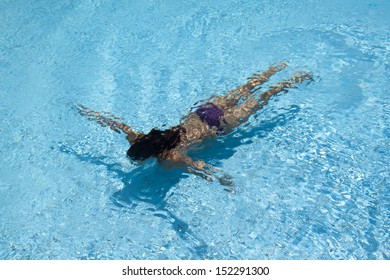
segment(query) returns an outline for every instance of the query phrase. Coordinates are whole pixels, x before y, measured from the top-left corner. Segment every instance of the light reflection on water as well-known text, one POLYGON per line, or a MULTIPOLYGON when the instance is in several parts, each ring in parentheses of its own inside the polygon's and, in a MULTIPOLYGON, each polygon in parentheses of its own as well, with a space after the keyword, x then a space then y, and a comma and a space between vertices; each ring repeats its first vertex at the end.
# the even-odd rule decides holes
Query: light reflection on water
POLYGON ((29 3, 23 10, 10 1, 0 4, 4 22, 0 27, 0 115, 0 149, 2 153, 0 192, 0 259, 91 259, 95 258, 204 259, 389 259, 389 198, 388 180, 389 98, 386 91, 389 80, 387 5, 384 0, 363 3, 320 1, 294 1, 248 1, 238 3, 193 1, 177 4, 155 1, 135 4, 116 2, 29 3), (265 109, 230 135, 206 143, 192 155, 222 169, 234 178, 237 190, 235 195, 228 194, 216 182, 209 183, 179 170, 165 171, 152 160, 141 166, 132 165, 126 157, 127 141, 79 117, 72 106, 79 103, 123 117, 138 130, 148 131, 154 127, 176 125, 195 103, 235 87, 256 71, 287 59, 289 67, 274 77, 270 84, 287 78, 296 71, 307 70, 314 72, 316 82, 275 98, 265 109))

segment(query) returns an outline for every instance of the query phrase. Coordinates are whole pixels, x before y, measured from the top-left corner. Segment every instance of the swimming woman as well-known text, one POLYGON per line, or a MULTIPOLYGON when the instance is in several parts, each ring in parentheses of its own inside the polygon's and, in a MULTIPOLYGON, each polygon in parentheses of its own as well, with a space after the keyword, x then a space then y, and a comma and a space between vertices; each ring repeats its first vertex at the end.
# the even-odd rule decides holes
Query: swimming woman
POLYGON ((271 65, 268 70, 258 74, 254 74, 246 83, 230 91, 224 96, 212 97, 194 111, 185 116, 180 124, 165 130, 153 129, 147 134, 133 130, 130 126, 121 122, 120 119, 110 113, 94 111, 82 105, 77 105, 80 114, 98 122, 102 126, 107 126, 116 132, 125 133, 130 144, 127 154, 133 161, 140 163, 152 157, 156 157, 159 164, 166 168, 183 167, 189 172, 202 177, 210 182, 214 177, 223 185, 229 185, 234 193, 233 183, 229 176, 223 175, 222 171, 200 160, 194 160, 186 154, 196 143, 230 133, 234 128, 247 121, 250 116, 265 106, 271 97, 290 88, 295 88, 294 84, 299 84, 306 80, 312 80, 311 74, 304 72, 296 73, 288 80, 269 87, 269 89, 257 97, 255 93, 263 83, 267 82, 271 76, 285 68, 286 64, 282 61, 279 65, 271 65))

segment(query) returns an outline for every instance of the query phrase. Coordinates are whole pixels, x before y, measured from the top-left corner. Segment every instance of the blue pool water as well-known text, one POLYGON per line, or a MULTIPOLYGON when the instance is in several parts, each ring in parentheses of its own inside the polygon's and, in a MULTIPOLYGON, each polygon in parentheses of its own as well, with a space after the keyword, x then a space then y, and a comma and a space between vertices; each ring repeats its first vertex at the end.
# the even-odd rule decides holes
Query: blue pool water
POLYGON ((144 0, 122 1, 20 1, 2 0, 0 7, 0 259, 390 259, 389 222, 390 206, 389 177, 389 122, 390 24, 389 20, 390 2, 386 0, 359 1, 299 0, 176 1, 144 0), (315 82, 274 98, 267 107, 230 135, 209 143, 192 155, 220 168, 233 177, 236 185, 236 194, 227 193, 217 182, 209 182, 178 170, 163 170, 153 159, 140 167, 132 164, 125 155, 128 145, 124 137, 79 116, 74 108, 78 102, 99 111, 108 111, 122 117, 135 128, 146 132, 153 128, 176 125, 197 101, 221 94, 243 83, 252 73, 285 59, 289 66, 270 80, 270 84, 289 78, 295 71, 308 70, 314 74, 315 82))

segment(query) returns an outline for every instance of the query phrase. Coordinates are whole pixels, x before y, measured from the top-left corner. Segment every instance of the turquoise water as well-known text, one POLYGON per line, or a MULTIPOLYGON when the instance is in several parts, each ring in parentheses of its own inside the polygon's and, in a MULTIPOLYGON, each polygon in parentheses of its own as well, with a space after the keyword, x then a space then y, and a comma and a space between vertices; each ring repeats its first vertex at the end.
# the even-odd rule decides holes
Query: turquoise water
POLYGON ((389 103, 390 1, 297 1, 140 1, 1 1, 0 6, 0 219, 0 259, 390 259, 389 224, 390 205, 389 184, 389 103), (314 74, 315 82, 274 98, 267 107, 230 135, 209 143, 192 155, 220 168, 235 179, 236 194, 227 193, 216 181, 212 183, 178 170, 164 171, 153 159, 142 166, 133 165, 126 156, 128 145, 123 137, 79 116, 74 108, 78 102, 99 111, 108 111, 122 117, 135 128, 143 131, 177 124, 196 102, 241 85, 253 72, 285 59, 290 66, 271 79, 270 84, 289 78, 295 71, 308 70, 314 74))

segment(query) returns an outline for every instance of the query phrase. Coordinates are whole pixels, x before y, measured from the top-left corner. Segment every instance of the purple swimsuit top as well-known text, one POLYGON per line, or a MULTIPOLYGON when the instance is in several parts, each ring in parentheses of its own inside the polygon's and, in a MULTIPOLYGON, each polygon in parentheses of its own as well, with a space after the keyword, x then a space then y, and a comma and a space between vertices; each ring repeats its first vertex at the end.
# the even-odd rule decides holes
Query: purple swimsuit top
POLYGON ((224 114, 223 110, 219 108, 219 107, 212 103, 206 103, 200 107, 195 111, 202 121, 207 123, 211 129, 214 126, 218 128, 218 130, 222 130, 220 126, 220 119, 222 118, 224 114))

